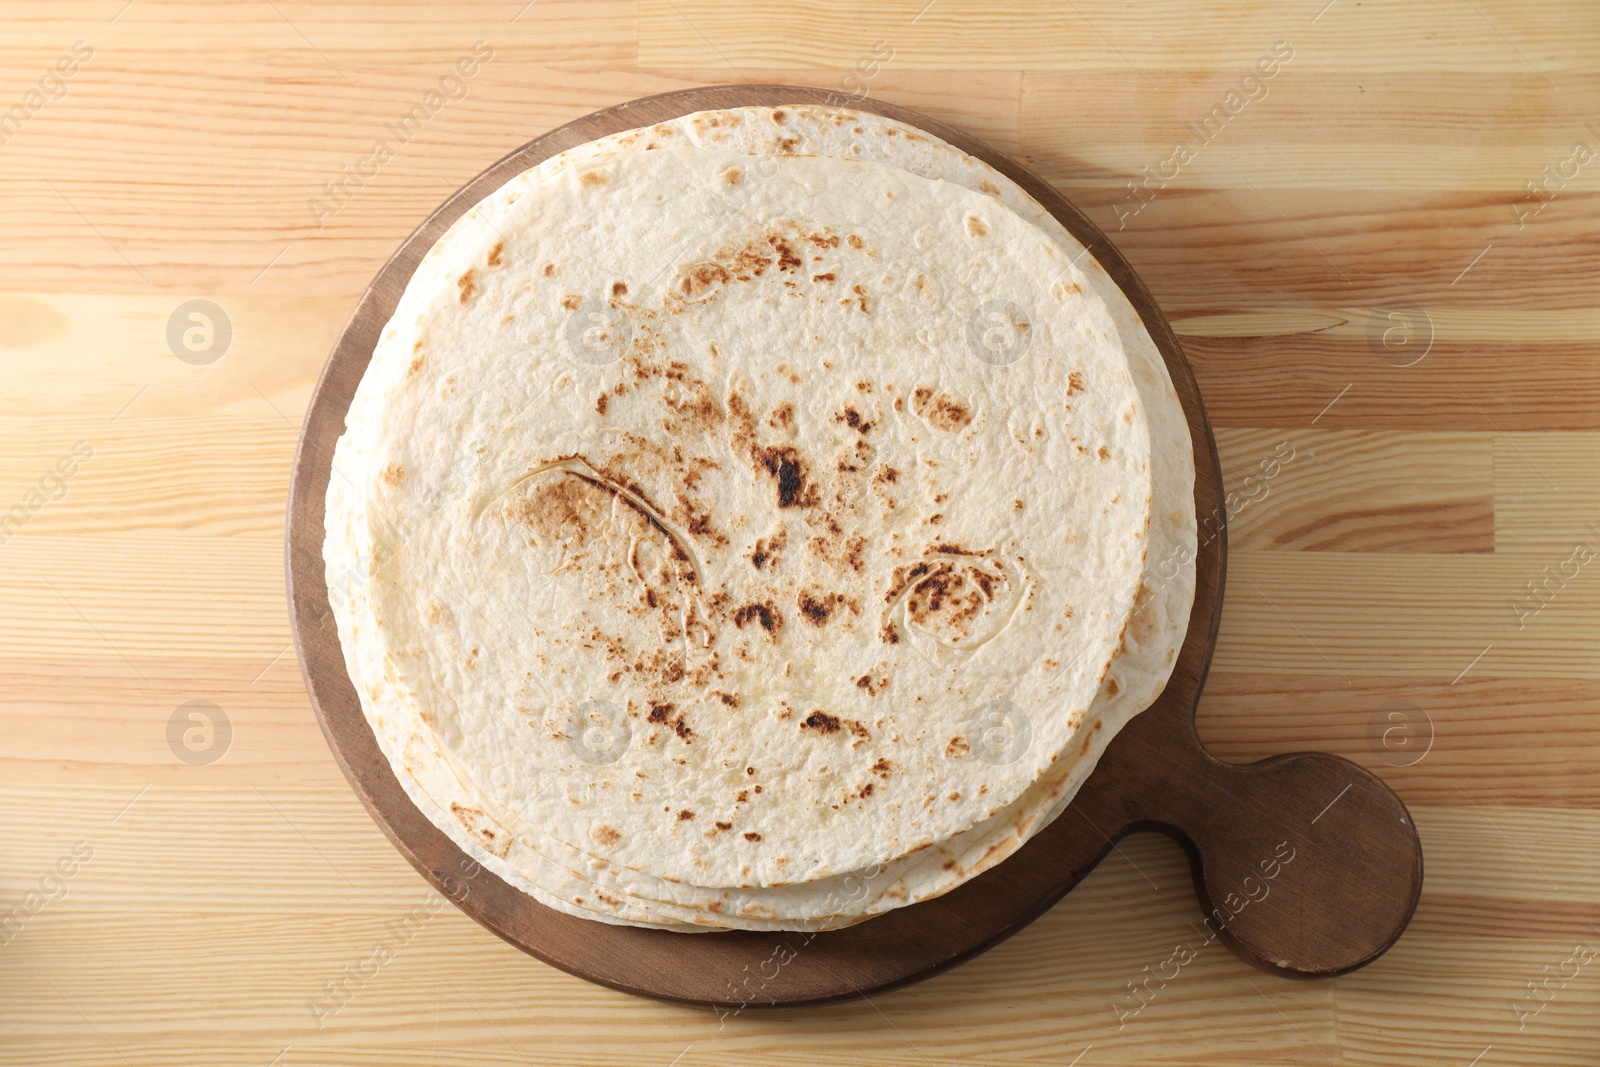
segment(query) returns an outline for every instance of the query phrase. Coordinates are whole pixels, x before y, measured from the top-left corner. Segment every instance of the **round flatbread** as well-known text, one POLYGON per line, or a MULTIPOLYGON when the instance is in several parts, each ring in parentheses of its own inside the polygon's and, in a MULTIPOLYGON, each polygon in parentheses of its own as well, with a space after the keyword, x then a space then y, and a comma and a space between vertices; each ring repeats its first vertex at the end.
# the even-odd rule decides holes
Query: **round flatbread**
MULTIPOLYGON (((789 890, 753 889, 747 894, 723 892, 720 899, 711 901, 704 914, 696 915, 692 909, 687 917, 690 922, 705 921, 720 925, 728 921, 717 914, 722 900, 734 895, 738 898, 737 909, 746 916, 754 916, 765 910, 773 914, 781 913, 790 915, 803 914, 808 922, 824 921, 829 908, 842 909, 847 917, 852 907, 864 908, 869 911, 913 899, 922 899, 924 895, 930 895, 947 887, 939 884, 961 876, 968 871, 975 873, 993 859, 996 854, 1008 854, 1032 829, 1030 823, 1044 824, 1040 820, 1047 821, 1053 814, 1046 816, 1052 806, 1057 810, 1065 803, 1076 784, 1087 771, 1087 766, 1078 775, 1063 771, 1063 765, 1092 763, 1092 756, 1097 755, 1100 748, 1113 730, 1099 729, 1104 723, 1097 717, 1095 721, 1095 729, 1082 731, 1087 734, 1074 759, 1059 761, 1040 775, 1032 797, 1028 801, 1028 811, 1017 811, 1002 807, 986 822, 979 821, 967 834, 950 836, 939 843, 939 847, 926 853, 926 860, 919 862, 917 856, 909 857, 889 863, 887 867, 874 864, 864 876, 835 875, 832 881, 839 884, 829 886, 826 878, 810 883, 817 891, 812 898, 802 904, 800 900, 807 886, 792 886, 789 890), (927 871, 935 867, 927 861, 945 854, 953 857, 936 866, 941 873, 928 878, 927 871), (745 898, 752 898, 762 894, 771 899, 777 908, 769 908, 745 898), (963 836, 971 840, 971 845, 962 851, 963 836), (979 849, 979 837, 989 842, 979 849), (914 877, 921 868, 922 877, 914 877), (791 898, 782 901, 777 898, 791 898)), ((503 839, 495 840, 496 831, 489 829, 488 824, 494 821, 475 807, 451 800, 448 805, 453 819, 435 817, 435 821, 447 827, 465 827, 479 832, 467 839, 475 850, 484 852, 491 865, 504 867, 508 843, 503 839), (486 841, 483 833, 488 833, 491 837, 486 841)), ((909 134, 902 143, 909 145, 916 143, 924 145, 930 144, 942 147, 943 155, 935 148, 934 156, 941 160, 946 170, 952 169, 952 160, 958 179, 964 176, 969 184, 983 187, 983 191, 993 195, 996 188, 1021 195, 1009 182, 991 172, 987 175, 983 173, 986 168, 967 157, 957 153, 941 142, 928 142, 926 138, 913 139, 909 134)), ((807 116, 799 119, 794 126, 802 127, 809 122, 818 128, 825 128, 830 121, 836 128, 840 115, 832 109, 813 109, 817 114, 808 114, 806 110, 797 109, 796 116, 807 116)), ((564 891, 565 899, 569 904, 582 892, 583 878, 598 874, 603 881, 608 875, 614 876, 616 870, 607 859, 604 867, 598 871, 594 869, 584 872, 572 872, 572 877, 577 879, 577 891, 569 884, 564 891)), ((699 128, 715 130, 725 134, 732 124, 726 118, 727 113, 714 113, 710 116, 691 116, 679 122, 691 125, 699 124, 699 128)), ((1160 608, 1159 598, 1154 602, 1147 596, 1140 600, 1140 608, 1134 612, 1135 624, 1128 636, 1138 635, 1140 628, 1138 617, 1141 613, 1152 616, 1158 613, 1151 608, 1160 608)), ((749 147, 758 137, 757 128, 749 124, 750 112, 759 113, 763 109, 743 109, 747 114, 742 115, 745 147, 749 147)), ((1091 284, 1097 291, 1103 290, 1109 281, 1090 259, 1088 263, 1091 284)), ((999 715, 999 736, 1006 736, 1014 728, 1006 719, 1010 709, 988 709, 999 715)), ((1142 369, 1135 363, 1135 377, 1140 379, 1140 392, 1144 393, 1151 378, 1149 361, 1142 369)), ((614 899, 606 899, 611 896, 602 889, 593 891, 589 896, 601 898, 595 902, 603 912, 614 903, 614 899)), ((417 758, 417 737, 413 734, 405 738, 411 749, 410 755, 403 759, 409 764, 417 758)), ((1125 647, 1118 663, 1133 663, 1138 645, 1131 648, 1125 647)), ((1131 310, 1112 285, 1111 292, 1121 300, 1122 309, 1113 308, 1114 315, 1118 310, 1123 311, 1122 320, 1131 315, 1131 310)), ((1128 693, 1135 691, 1132 685, 1117 686, 1115 680, 1106 688, 1112 691, 1113 699, 1117 691, 1128 693)), ((1157 357, 1154 362, 1156 374, 1164 385, 1165 375, 1157 357)), ((643 131, 632 136, 636 142, 641 137, 660 134, 658 127, 656 131, 643 131)), ((1140 329, 1144 345, 1152 355, 1154 351, 1148 340, 1148 336, 1140 329)), ((869 122, 888 122, 871 116, 856 116, 856 118, 869 122)), ((846 424, 850 422, 847 406, 838 413, 846 424)), ((657 522, 651 527, 659 532, 666 533, 666 524, 657 522)), ((975 576, 970 580, 977 582, 983 578, 983 571, 970 571, 975 576)), ((330 517, 336 511, 332 506, 335 489, 330 489, 330 517)), ((1172 407, 1176 407, 1175 397, 1170 397, 1170 384, 1165 387, 1172 407)), ((765 115, 756 114, 756 118, 772 120, 770 108, 765 115)), ((1171 655, 1170 648, 1163 657, 1170 670, 1171 655)), ((915 406, 917 398, 913 392, 900 399, 910 399, 915 406)), ((1096 707, 1106 704, 1106 693, 1102 693, 1096 707)), ((1176 640, 1161 638, 1172 647, 1176 648, 1176 640)), ((357 421, 353 407, 351 424, 353 430, 357 421)), ((1156 683, 1156 689, 1165 678, 1165 671, 1160 671, 1160 681, 1156 683)), ((878 144, 893 144, 892 140, 880 138, 878 144)), ((457 291, 462 291, 460 279, 463 275, 457 275, 457 291)), ((517 850, 517 843, 509 843, 513 855, 517 850)), ((1139 672, 1130 670, 1127 677, 1137 677, 1139 672)), ((1185 602, 1181 614, 1186 620, 1187 606, 1185 602)), ((609 712, 599 715, 600 720, 607 720, 609 712)), ((1159 514, 1157 520, 1157 530, 1163 525, 1159 514)), ((704 907, 707 901, 696 901, 696 906, 704 907)), ((440 792, 449 793, 450 789, 447 784, 440 792)), ((330 571, 335 561, 330 552, 330 571)), ((1163 628, 1155 626, 1154 631, 1159 635, 1163 628)), ((958 554, 953 554, 956 561, 965 558, 958 554)), ((1192 531, 1192 510, 1189 510, 1190 526, 1192 531)), ((330 523, 330 546, 333 538, 332 527, 330 523)), ((518 864, 519 869, 526 866, 525 857, 523 862, 518 864)), ((533 472, 534 479, 545 472, 533 472)), ((1185 447, 1187 443, 1186 429, 1183 433, 1185 447)), ((391 759, 395 759, 396 751, 390 751, 391 759)), ((654 518, 660 520, 666 516, 657 514, 654 518)), ((374 359, 374 371, 378 366, 379 361, 374 359)), ((341 629, 345 629, 343 616, 341 618, 341 629)), ((617 913, 613 911, 611 915, 602 917, 615 917, 617 913)), ((1176 612, 1168 612, 1168 616, 1180 614, 1176 612)), ((825 725, 826 718, 817 721, 825 725)), ((923 561, 912 564, 913 569, 923 561)), ((1172 626, 1166 625, 1165 630, 1170 631, 1172 626)), ((1189 475, 1192 485, 1192 467, 1189 475)), ((346 448, 342 441, 341 452, 346 448)), ((685 551, 684 555, 689 556, 691 551, 685 551)), ((1021 799, 1010 807, 1015 808, 1021 799)), ((497 233, 501 231, 501 227, 496 226, 497 233)), ((781 474, 782 463, 780 459, 779 466, 781 474)), ((435 810, 443 811, 442 805, 435 810)), ((808 145, 812 150, 818 146, 808 145)), ((579 898, 580 905, 586 902, 579 898)), ((752 923, 737 923, 744 926, 752 923)), ((767 165, 763 164, 763 175, 767 165)), ((781 125, 774 120, 773 125, 781 125)), ((674 724, 674 732, 679 728, 674 724)), ((572 475, 562 474, 566 478, 572 475)), ((632 508, 637 514, 638 508, 632 508)), ((1192 580, 1189 587, 1192 592, 1192 580)), ((1023 197, 1027 204, 1032 204, 1023 197)), ((925 415, 926 411, 917 413, 925 415)), ((1152 674, 1157 672, 1145 671, 1152 674)), ((487 257, 494 258, 492 254, 487 257)))

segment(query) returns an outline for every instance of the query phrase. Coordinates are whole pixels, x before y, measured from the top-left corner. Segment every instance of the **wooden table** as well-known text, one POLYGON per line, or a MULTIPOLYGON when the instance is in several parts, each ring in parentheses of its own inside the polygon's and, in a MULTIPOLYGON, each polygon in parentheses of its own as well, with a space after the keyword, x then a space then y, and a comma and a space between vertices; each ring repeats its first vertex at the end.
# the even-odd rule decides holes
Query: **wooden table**
POLYGON ((1600 11, 1582 4, 1465 0, 1138 5, 1081 0, 1047 6, 944 0, 845 5, 626 0, 440 5, 35 1, 0 6, 0 480, 0 1061, 36 1064, 702 1064, 925 1063, 1600 1064, 1600 307, 1600 11), (429 891, 372 824, 337 771, 312 718, 287 635, 281 531, 291 452, 309 389, 357 293, 407 232, 470 175, 531 137, 598 107, 665 89, 725 81, 787 81, 868 93, 950 122, 1027 161, 1086 208, 1132 258, 1182 336, 1218 430, 1229 487, 1254 486, 1232 518, 1229 598, 1200 730, 1215 752, 1240 761, 1307 747, 1342 753, 1381 772, 1412 807, 1426 848, 1427 886, 1411 931, 1373 967, 1333 981, 1294 984, 1252 971, 1212 943, 1169 982, 1142 981, 1201 933, 1183 856, 1162 838, 1134 837, 1048 916, 988 955, 924 984, 838 1007, 729 1016, 626 998, 553 971, 496 940, 429 891))

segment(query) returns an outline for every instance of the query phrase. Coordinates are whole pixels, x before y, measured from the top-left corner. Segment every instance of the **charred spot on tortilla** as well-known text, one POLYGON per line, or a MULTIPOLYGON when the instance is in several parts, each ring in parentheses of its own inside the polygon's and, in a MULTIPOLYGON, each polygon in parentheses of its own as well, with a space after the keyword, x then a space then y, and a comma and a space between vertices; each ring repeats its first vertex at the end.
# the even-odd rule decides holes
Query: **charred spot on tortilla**
POLYGON ((848 407, 834 416, 834 421, 842 423, 864 435, 870 432, 874 424, 866 419, 853 407, 848 407))
POLYGON ((927 386, 919 386, 912 392, 912 410, 935 428, 953 433, 964 428, 972 422, 973 416, 971 407, 964 401, 944 391, 937 391, 927 386))
POLYGON ((830 592, 822 595, 802 588, 797 594, 797 606, 802 616, 813 625, 819 627, 825 625, 841 605, 850 609, 854 614, 859 614, 859 605, 850 599, 838 593, 830 592))
POLYGON ((803 260, 797 255, 784 237, 779 234, 770 234, 767 238, 767 243, 772 246, 777 255, 777 264, 780 271, 792 271, 803 265, 803 260))
POLYGON ((837 733, 841 728, 840 718, 818 710, 812 712, 802 723, 802 728, 814 730, 826 734, 837 733))
POLYGON ((752 457, 758 468, 776 480, 778 508, 807 508, 817 506, 816 488, 807 484, 805 467, 796 449, 791 446, 752 447, 752 457))
POLYGON ((769 565, 775 569, 781 561, 781 555, 787 544, 787 531, 781 527, 774 533, 756 541, 750 557, 753 567, 757 570, 766 569, 769 565))
POLYGON ((761 628, 771 634, 776 634, 783 625, 782 614, 770 602, 746 604, 736 609, 731 615, 736 627, 742 629, 752 621, 758 622, 761 628))
POLYGON ((730 275, 727 269, 718 263, 703 263, 692 267, 679 278, 677 285, 678 291, 685 300, 697 302, 707 299, 715 293, 716 289, 729 280, 730 275))

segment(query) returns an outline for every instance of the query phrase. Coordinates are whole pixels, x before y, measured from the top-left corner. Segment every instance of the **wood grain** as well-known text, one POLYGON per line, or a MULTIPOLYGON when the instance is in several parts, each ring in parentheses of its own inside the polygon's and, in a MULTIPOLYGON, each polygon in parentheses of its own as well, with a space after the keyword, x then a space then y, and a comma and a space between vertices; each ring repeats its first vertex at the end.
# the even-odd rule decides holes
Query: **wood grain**
MULTIPOLYGON (((1587 164, 1519 229, 1527 189, 1600 119, 1595 14, 1582 5, 1504 0, 1144 6, 1077 0, 1048 14, 953 0, 883 5, 792 4, 543 0, 471 5, 136 3, 31 1, 0 6, 0 99, 8 108, 75 39, 93 43, 97 56, 0 151, 0 503, 9 508, 76 439, 94 443, 96 456, 0 550, 0 654, 0 914, 8 914, 76 839, 92 841, 97 856, 0 951, 0 1060, 41 1064, 558 1063, 1071 1063, 1094 1063, 1597 1064, 1600 969, 1586 964, 1520 1029, 1512 1005, 1581 944, 1598 947, 1595 655, 1595 570, 1585 567, 1519 632, 1507 598, 1568 556, 1600 509, 1594 454, 1600 398, 1594 303, 1600 169, 1587 164), (1393 432, 1400 470, 1373 480, 1424 501, 1436 452, 1406 452, 1407 433, 1488 435, 1493 473, 1494 552, 1384 552, 1241 547, 1199 729, 1214 751, 1241 762, 1303 747, 1346 754, 1385 777, 1412 807, 1430 860, 1412 930, 1376 965, 1318 985, 1265 979, 1213 944, 1119 1030, 1111 1004, 1195 931, 1186 857, 1166 839, 1137 834, 1029 930, 965 967, 867 1003, 731 1018, 623 999, 532 961, 445 907, 319 1030, 304 1002, 371 952, 384 927, 418 902, 418 878, 376 831, 325 750, 290 657, 281 590, 281 517, 294 436, 317 373, 355 299, 381 263, 450 190, 516 145, 595 108, 652 92, 742 79, 837 86, 879 40, 896 50, 865 91, 947 121, 1040 169, 1113 236, 1176 326, 1219 431, 1393 432), (337 215, 316 227, 305 202, 480 38, 497 57, 337 215), (1296 58, 1120 232, 1115 207, 1223 87, 1277 40, 1293 42, 1296 58), (174 360, 162 336, 169 313, 192 296, 218 301, 239 327, 227 356, 205 368, 174 360), (180 763, 164 739, 173 708, 212 699, 232 717, 233 747, 210 767, 180 763), (1407 699, 1433 717, 1435 745, 1419 764, 1396 768, 1367 731, 1374 710, 1407 699), (1387 364, 1368 339, 1375 311, 1403 303, 1425 309, 1439 338, 1412 367, 1387 364), (1317 642, 1337 635, 1339 675, 1239 579, 1248 577, 1317 642), (18 313, 10 298, 49 305, 61 318, 18 313)), ((1415 547, 1443 532, 1382 520, 1415 547)), ((1309 491, 1280 520, 1325 513, 1309 491)))
POLYGON ((1219 435, 1219 449, 1229 484, 1236 487, 1238 506, 1229 516, 1229 547, 1341 552, 1487 553, 1494 550, 1493 440, 1489 434, 1334 431, 1233 430, 1219 435))

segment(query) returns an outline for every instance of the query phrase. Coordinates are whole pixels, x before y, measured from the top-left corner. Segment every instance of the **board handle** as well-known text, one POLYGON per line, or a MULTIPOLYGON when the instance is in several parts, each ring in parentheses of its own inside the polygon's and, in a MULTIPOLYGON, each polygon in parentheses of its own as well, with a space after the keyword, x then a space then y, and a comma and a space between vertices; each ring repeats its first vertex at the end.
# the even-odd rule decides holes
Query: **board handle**
MULTIPOLYGON (((1329 977, 1358 968, 1377 958, 1398 940, 1415 911, 1423 880, 1422 849, 1414 822, 1402 800, 1376 776, 1351 760, 1325 753, 1294 753, 1243 765, 1224 763, 1203 750, 1190 717, 1183 727, 1193 744, 1167 757, 1180 765, 1166 767, 1164 787, 1143 796, 1127 829, 1154 828, 1176 839, 1189 855, 1208 936, 1220 939, 1243 959, 1278 975, 1301 978, 1329 977)), ((1172 736, 1176 728, 1154 709, 1137 725, 1172 736)))
POLYGON ((1190 830, 1196 886, 1208 923, 1237 954, 1265 969, 1291 977, 1326 977, 1350 971, 1376 959, 1399 939, 1415 910, 1423 879, 1422 849, 1411 815, 1395 793, 1373 774, 1347 759, 1322 753, 1300 753, 1242 766, 1216 763, 1210 783, 1209 817, 1190 830), (1258 813, 1247 828, 1228 818, 1229 805, 1238 803, 1258 813))

